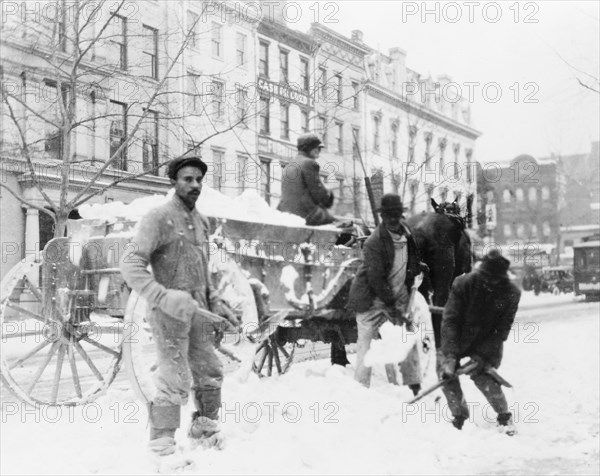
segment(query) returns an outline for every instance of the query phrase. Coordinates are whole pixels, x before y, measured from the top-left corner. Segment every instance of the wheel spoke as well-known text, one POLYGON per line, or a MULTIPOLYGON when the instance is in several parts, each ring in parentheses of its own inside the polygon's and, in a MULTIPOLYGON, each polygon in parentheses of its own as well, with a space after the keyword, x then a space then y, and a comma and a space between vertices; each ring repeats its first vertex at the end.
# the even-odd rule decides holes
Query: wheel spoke
POLYGON ((262 347, 263 352, 257 365, 256 364, 257 373, 261 373, 263 367, 266 359, 268 355, 268 347, 263 344, 262 347))
POLYGON ((42 374, 48 365, 54 354, 60 345, 60 342, 54 342, 42 364, 39 366, 34 376, 32 381, 27 389, 27 393, 31 396, 32 391, 39 380, 42 374))
POLYGON ((70 364, 71 372, 74 384, 75 389, 79 398, 82 398, 82 394, 75 358, 73 351, 73 346, 69 345, 68 350, 68 357, 70 364))
POLYGON ((42 294, 38 287, 31 282, 27 277, 28 276, 24 276, 23 280, 25 285, 29 288, 29 289, 36 297, 40 302, 43 302, 43 299, 42 294))
POLYGON ((273 350, 272 350, 270 345, 267 345, 266 349, 268 350, 267 372, 267 376, 270 377, 272 376, 273 362, 273 350))
POLYGON ((46 319, 41 316, 18 305, 10 301, 7 301, 5 305, 19 312, 29 316, 35 319, 44 323, 46 323, 46 319))
POLYGON ((83 340, 100 349, 110 354, 116 356, 120 356, 119 352, 116 351, 98 342, 93 340, 88 337, 83 337, 83 340))
POLYGON ((9 365, 9 369, 11 370, 21 364, 34 355, 51 343, 51 342, 46 340, 39 344, 27 354, 19 359, 13 363, 9 365))
POLYGON ((103 382, 104 380, 102 375, 93 363, 85 351, 82 347, 77 341, 73 341, 73 344, 75 348, 79 353, 83 359, 98 379, 99 380, 103 382))
POLYGON ((283 373, 286 373, 291 365, 293 361, 295 350, 295 344, 292 344, 292 348, 290 353, 288 354, 286 350, 281 345, 280 348, 286 355, 287 361, 283 369, 283 373))
POLYGON ((62 369, 65 352, 65 347, 61 343, 60 345, 57 357, 57 363, 54 378, 52 390, 51 401, 52 404, 55 404, 57 399, 60 380, 62 369))
POLYGON ((290 354, 287 351, 282 345, 278 344, 278 347, 284 355, 286 359, 288 359, 290 358, 290 354))
POLYGON ((281 363, 278 350, 277 345, 273 339, 271 346, 273 353, 273 355, 278 374, 281 375, 282 373, 281 363))

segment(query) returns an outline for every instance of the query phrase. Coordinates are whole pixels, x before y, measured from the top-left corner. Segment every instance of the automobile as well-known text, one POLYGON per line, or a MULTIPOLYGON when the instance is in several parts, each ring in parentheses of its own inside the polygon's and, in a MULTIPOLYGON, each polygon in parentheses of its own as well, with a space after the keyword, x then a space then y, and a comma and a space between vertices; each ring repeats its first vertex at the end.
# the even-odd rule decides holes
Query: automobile
POLYGON ((574 291, 574 277, 572 268, 567 266, 552 266, 550 267, 543 267, 540 275, 540 292, 550 292, 555 295, 562 293, 569 293, 574 291))

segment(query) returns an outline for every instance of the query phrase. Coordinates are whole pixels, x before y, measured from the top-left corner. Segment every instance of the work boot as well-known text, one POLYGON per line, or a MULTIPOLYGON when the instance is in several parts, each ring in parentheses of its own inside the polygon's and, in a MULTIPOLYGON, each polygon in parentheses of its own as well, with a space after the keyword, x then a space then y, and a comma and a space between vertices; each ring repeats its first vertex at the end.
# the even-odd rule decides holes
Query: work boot
POLYGON ((162 406, 158 406, 151 403, 148 407, 150 427, 150 439, 148 447, 152 452, 160 456, 166 456, 174 453, 176 448, 176 443, 174 437, 176 430, 180 424, 180 406, 176 405, 162 406))
POLYGON ((462 430, 466 418, 461 416, 457 416, 456 418, 455 416, 451 422, 454 427, 458 430, 462 430))
POLYGON ((188 432, 188 436, 197 443, 205 447, 211 447, 221 449, 223 441, 220 432, 220 428, 218 420, 219 409, 221 405, 221 388, 211 388, 209 389, 196 389, 194 395, 194 400, 197 410, 192 415, 192 421, 188 432))
POLYGON ((412 391, 414 396, 417 396, 421 390, 421 385, 419 384, 412 384, 410 385, 409 386, 410 390, 412 391))
POLYGON ((517 432, 517 430, 513 420, 511 412, 502 413, 498 414, 497 419, 498 427, 498 431, 505 434, 509 436, 514 436, 517 432))

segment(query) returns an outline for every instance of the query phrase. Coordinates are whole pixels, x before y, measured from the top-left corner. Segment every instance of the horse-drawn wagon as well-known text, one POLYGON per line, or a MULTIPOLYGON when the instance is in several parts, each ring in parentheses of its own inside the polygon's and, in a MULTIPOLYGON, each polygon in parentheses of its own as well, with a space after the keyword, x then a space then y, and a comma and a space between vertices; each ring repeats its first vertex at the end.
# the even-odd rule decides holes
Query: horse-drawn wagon
MULTIPOLYGON (((3 382, 19 399, 30 404, 73 405, 89 402, 101 395, 114 380, 121 367, 125 366, 132 386, 142 398, 147 398, 153 369, 152 340, 145 318, 146 302, 128 289, 119 271, 119 263, 130 258, 136 244, 131 241, 136 219, 121 217, 115 218, 88 218, 69 222, 69 237, 51 239, 40 256, 30 256, 19 263, 2 279, 0 317, 2 329, 1 373, 3 382)), ((209 217, 213 233, 209 251, 211 267, 217 285, 225 293, 229 290, 243 319, 243 337, 228 345, 226 335, 222 349, 227 358, 242 360, 235 351, 251 344, 251 366, 256 373, 267 376, 284 373, 293 360, 296 343, 300 340, 319 341, 332 344, 332 351, 339 350, 345 360, 344 346, 357 340, 355 317, 344 310, 351 282, 361 260, 361 240, 331 226, 314 227, 285 224, 277 219, 259 222, 213 215, 209 217)), ((424 342, 420 352, 428 352, 430 340, 424 329, 420 336, 424 342)))

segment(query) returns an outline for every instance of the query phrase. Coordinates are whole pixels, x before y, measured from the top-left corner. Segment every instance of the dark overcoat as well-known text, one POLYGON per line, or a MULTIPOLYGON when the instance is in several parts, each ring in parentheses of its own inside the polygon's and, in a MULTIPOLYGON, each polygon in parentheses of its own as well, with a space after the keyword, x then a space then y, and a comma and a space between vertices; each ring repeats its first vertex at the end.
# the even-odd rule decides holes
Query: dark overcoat
POLYGON ((449 298, 444 309, 441 328, 442 338, 441 350, 445 359, 459 359, 466 356, 478 355, 487 363, 496 368, 500 365, 502 359, 503 343, 508 337, 516 315, 521 294, 519 288, 511 282, 506 274, 498 276, 486 271, 484 264, 479 269, 458 277, 454 281, 449 298))
MULTIPOLYGON (((395 252, 391 236, 383 224, 380 224, 364 243, 363 252, 363 259, 351 286, 347 309, 358 312, 364 312, 371 308, 376 296, 387 306, 393 307, 398 297, 394 292, 388 281, 389 275, 393 265, 395 252)), ((407 239, 407 248, 408 258, 405 284, 409 290, 412 286, 416 275, 420 274, 419 255, 416 244, 408 228, 402 224, 403 232, 407 239)))
POLYGON ((282 185, 281 200, 277 208, 279 211, 291 213, 307 219, 307 225, 317 225, 330 223, 335 220, 326 210, 333 205, 334 197, 332 192, 325 187, 320 176, 320 167, 316 160, 307 156, 300 152, 293 161, 286 166, 282 173, 282 185))

